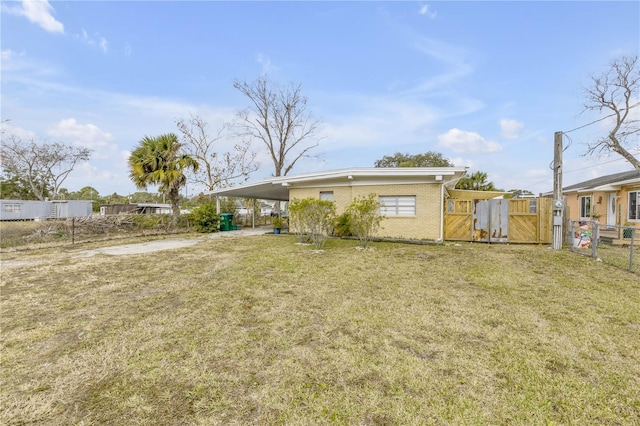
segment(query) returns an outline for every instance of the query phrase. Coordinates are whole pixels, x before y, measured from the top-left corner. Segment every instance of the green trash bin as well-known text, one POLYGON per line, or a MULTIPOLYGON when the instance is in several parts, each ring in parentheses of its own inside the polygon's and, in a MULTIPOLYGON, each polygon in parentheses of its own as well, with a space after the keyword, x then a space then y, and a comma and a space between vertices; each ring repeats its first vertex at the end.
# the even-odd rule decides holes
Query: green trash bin
POLYGON ((232 228, 233 213, 223 213, 221 214, 220 215, 220 230, 223 231, 230 231, 232 228))

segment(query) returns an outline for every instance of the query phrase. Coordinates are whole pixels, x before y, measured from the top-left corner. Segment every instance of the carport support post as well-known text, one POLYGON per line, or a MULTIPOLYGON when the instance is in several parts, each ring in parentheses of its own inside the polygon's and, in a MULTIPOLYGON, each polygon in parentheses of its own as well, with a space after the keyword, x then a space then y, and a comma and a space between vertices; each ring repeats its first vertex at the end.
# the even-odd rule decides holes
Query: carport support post
POLYGON ((562 218, 563 212, 562 181, 562 132, 555 132, 554 137, 554 196, 553 194, 554 199, 553 236, 553 249, 558 250, 562 248, 562 218))

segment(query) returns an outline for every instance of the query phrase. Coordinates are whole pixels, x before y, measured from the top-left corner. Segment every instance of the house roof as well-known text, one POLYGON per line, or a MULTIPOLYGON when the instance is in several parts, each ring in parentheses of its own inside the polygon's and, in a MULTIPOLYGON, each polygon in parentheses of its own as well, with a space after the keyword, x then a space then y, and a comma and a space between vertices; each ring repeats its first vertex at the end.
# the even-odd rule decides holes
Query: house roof
POLYGON ((458 180, 466 175, 467 167, 445 167, 429 168, 354 168, 269 178, 261 182, 230 188, 206 192, 205 194, 214 195, 285 201, 289 201, 289 189, 296 188, 327 186, 347 186, 397 184, 424 183, 441 183, 448 187, 454 187, 458 180))
POLYGON ((604 191, 615 191, 619 190, 621 186, 636 183, 640 183, 640 170, 633 170, 624 172, 603 176, 578 183, 563 188, 563 192, 580 192, 597 190, 604 191))

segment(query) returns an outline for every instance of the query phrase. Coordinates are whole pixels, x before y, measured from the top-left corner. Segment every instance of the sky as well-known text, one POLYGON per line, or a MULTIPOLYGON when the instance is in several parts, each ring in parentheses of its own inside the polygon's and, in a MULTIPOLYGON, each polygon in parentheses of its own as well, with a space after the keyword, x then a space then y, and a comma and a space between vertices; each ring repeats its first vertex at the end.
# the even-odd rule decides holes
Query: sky
MULTIPOLYGON (((615 58, 640 53, 640 3, 636 1, 485 1, 386 2, 376 1, 255 1, 33 1, 1 1, 1 117, 5 129, 24 138, 62 142, 92 148, 92 160, 77 167, 62 186, 72 192, 91 185, 103 196, 116 192, 122 196, 138 191, 129 178, 127 159, 142 137, 177 132, 176 120, 199 114, 216 133, 250 103, 233 85, 234 80, 251 81, 264 76, 278 84, 300 83, 313 116, 321 121, 315 158, 300 160, 289 174, 296 174, 355 167, 373 167, 376 160, 396 152, 413 154, 438 151, 456 165, 488 173, 488 179, 501 189, 525 189, 536 193, 552 191, 553 132, 564 131, 564 186, 633 168, 618 155, 584 157, 586 145, 604 134, 611 122, 606 120, 569 132, 606 115, 584 111, 584 87, 589 87, 590 77, 606 71, 615 58)), ((248 181, 255 182, 272 176, 274 168, 264 146, 254 140, 260 166, 248 181)), ((229 133, 218 144, 222 153, 236 142, 229 133)), ((188 197, 203 189, 192 183, 183 190, 188 197)), ((629 145, 640 156, 638 138, 629 145)))

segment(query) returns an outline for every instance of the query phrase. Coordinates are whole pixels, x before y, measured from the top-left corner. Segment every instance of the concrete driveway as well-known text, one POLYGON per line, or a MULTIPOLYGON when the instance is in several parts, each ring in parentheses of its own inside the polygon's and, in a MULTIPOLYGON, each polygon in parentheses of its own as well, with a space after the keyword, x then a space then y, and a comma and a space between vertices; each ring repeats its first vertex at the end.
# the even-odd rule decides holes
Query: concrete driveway
MULTIPOLYGON (((249 228, 233 231, 219 232, 192 239, 174 238, 131 244, 126 244, 95 249, 78 251, 71 254, 74 257, 90 257, 99 254, 117 256, 141 254, 192 246, 204 241, 209 238, 239 238, 249 236, 262 235, 271 231, 271 228, 249 228)), ((46 260, 42 259, 33 259, 28 261, 20 260, 6 260, 1 262, 1 268, 14 268, 26 266, 32 266, 50 263, 46 260)))
POLYGON ((107 247, 79 252, 81 257, 89 257, 98 254, 103 254, 116 256, 147 253, 165 250, 188 247, 199 243, 203 241, 207 238, 234 238, 258 235, 262 235, 270 230, 266 228, 256 228, 254 229, 249 228, 233 231, 217 232, 201 238, 193 239, 170 238, 161 240, 107 247))

